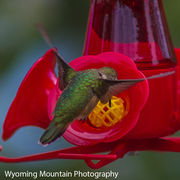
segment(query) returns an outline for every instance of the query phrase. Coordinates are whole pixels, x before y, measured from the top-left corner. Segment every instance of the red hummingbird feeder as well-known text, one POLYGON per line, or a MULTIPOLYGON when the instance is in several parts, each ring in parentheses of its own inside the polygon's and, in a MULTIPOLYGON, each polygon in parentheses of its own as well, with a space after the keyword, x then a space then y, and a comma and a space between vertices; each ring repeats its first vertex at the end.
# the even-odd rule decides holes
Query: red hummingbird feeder
MULTIPOLYGON (((108 66, 114 68, 117 72, 119 79, 140 78, 174 70, 175 74, 161 78, 142 82, 122 93, 112 99, 112 107, 99 103, 91 113, 88 118, 84 123, 76 120, 71 124, 63 135, 66 140, 75 145, 75 147, 60 150, 51 152, 22 157, 14 158, 0 157, 0 162, 20 162, 53 159, 84 159, 88 166, 94 169, 100 168, 124 156, 127 152, 148 150, 163 151, 180 152, 180 138, 176 137, 165 137, 177 132, 180 128, 180 55, 180 50, 174 50, 170 37, 163 7, 161 0, 91 0, 91 3, 86 38, 83 56, 72 61, 70 64, 76 71, 94 68, 100 68, 104 66, 108 66), (91 160, 100 160, 96 164, 91 160)), ((58 80, 54 71, 56 59, 53 51, 49 50, 41 59, 36 62, 25 77, 9 110, 6 117, 3 128, 3 139, 8 139, 18 128, 29 125, 37 126, 46 129, 51 120, 51 114, 57 100, 61 93, 57 85, 58 80), (34 87, 33 91, 28 89, 30 85, 34 87), (34 105, 34 98, 36 98, 36 102, 34 105), (25 106, 27 110, 23 110, 25 106)))

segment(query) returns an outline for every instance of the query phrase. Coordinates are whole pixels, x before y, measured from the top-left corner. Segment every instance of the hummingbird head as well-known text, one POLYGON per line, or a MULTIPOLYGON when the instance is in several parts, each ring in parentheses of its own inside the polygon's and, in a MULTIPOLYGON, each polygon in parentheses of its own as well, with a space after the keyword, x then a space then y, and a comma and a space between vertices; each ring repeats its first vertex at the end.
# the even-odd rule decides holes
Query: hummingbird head
POLYGON ((104 79, 115 80, 117 79, 117 72, 112 68, 108 67, 104 67, 99 69, 98 68, 98 73, 100 76, 100 77, 104 79))

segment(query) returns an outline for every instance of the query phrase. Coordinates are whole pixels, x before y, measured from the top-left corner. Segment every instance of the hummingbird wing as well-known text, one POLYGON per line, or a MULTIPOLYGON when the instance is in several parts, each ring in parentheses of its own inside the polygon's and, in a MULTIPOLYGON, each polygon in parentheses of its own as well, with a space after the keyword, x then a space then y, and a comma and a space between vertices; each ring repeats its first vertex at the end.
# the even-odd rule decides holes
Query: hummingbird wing
POLYGON ((71 79, 76 75, 76 71, 64 61, 64 59, 56 52, 55 52, 57 60, 58 66, 58 70, 59 82, 59 86, 60 90, 64 90, 68 84, 71 79))
POLYGON ((102 86, 100 91, 101 91, 103 95, 100 97, 100 101, 105 104, 106 103, 110 100, 112 96, 115 96, 120 93, 132 86, 134 86, 136 84, 145 80, 153 79, 157 78, 161 78, 166 76, 171 75, 175 73, 175 71, 169 71, 171 72, 162 73, 148 77, 144 78, 136 79, 127 79, 115 80, 101 79, 99 80, 104 82, 100 82, 104 85, 102 86), (106 87, 108 87, 106 92, 104 93, 105 86, 106 87))
POLYGON ((95 95, 94 95, 89 102, 85 107, 78 117, 76 117, 80 120, 86 120, 86 119, 91 112, 95 107, 97 104, 99 100, 99 98, 95 95))
POLYGON ((39 30, 39 31, 44 39, 47 43, 52 49, 54 52, 56 56, 56 58, 58 65, 58 70, 59 82, 59 86, 60 90, 64 90, 68 84, 69 82, 76 73, 76 72, 73 68, 69 66, 59 53, 57 51, 54 47, 54 46, 51 39, 50 38, 43 25, 39 23, 38 22, 37 26, 39 30))

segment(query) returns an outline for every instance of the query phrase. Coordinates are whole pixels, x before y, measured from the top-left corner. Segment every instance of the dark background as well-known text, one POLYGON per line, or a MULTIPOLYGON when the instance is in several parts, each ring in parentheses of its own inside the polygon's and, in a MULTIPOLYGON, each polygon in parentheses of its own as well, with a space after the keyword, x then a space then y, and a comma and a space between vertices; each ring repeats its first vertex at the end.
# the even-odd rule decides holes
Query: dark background
MULTIPOLYGON (((5 116, 12 101, 23 78, 28 70, 36 60, 44 54, 48 48, 46 44, 42 39, 35 25, 38 21, 44 24, 58 49, 68 62, 77 57, 81 56, 82 52, 89 6, 89 0, 29 0, 0 0, 0 126, 2 126, 5 116)), ((176 153, 164 153, 142 152, 136 156, 127 156, 97 171, 108 171, 110 170, 119 172, 119 179, 126 180, 134 179, 135 180, 157 180, 161 179, 168 180, 175 180, 180 178, 180 173, 179 169, 180 161, 180 154, 176 153)), ((13 156, 17 156, 24 155, 58 149, 69 146, 71 145, 61 138, 50 146, 45 148, 37 144, 37 141, 44 130, 34 127, 27 127, 22 129, 21 129, 7 142, 0 141, 0 143, 4 148, 0 155, 13 156)), ((87 171, 92 169, 87 167, 83 161, 67 160, 55 160, 50 161, 15 164, 8 164, 0 163, 0 179, 4 177, 4 170, 25 171, 41 170, 56 171, 71 171, 76 170, 87 171)), ((163 0, 169 26, 173 42, 175 47, 180 47, 180 15, 179 11, 180 5, 180 0, 163 0)))

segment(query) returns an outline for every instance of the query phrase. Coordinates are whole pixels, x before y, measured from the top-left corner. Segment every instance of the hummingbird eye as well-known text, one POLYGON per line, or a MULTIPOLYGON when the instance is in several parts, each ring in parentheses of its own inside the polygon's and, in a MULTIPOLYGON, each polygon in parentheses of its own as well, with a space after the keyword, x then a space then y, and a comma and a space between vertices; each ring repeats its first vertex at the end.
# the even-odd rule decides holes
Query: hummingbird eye
POLYGON ((102 77, 102 73, 100 72, 98 72, 99 76, 102 77))
POLYGON ((99 76, 103 79, 107 79, 107 76, 100 72, 98 72, 99 76))

